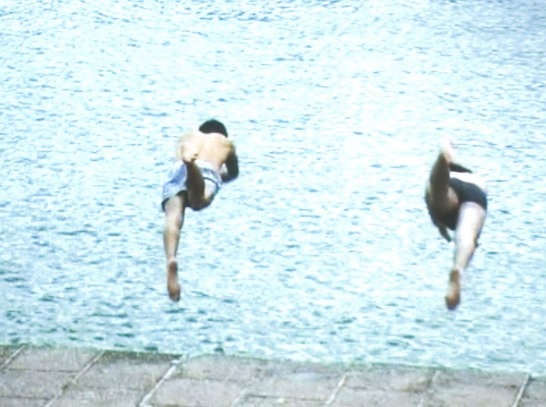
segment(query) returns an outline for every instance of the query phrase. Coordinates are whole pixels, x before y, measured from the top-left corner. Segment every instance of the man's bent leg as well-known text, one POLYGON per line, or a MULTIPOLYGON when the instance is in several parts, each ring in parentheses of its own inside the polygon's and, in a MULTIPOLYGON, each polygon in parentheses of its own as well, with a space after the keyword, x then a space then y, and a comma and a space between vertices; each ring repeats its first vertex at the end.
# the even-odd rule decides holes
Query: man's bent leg
POLYGON ((192 208, 197 210, 206 205, 205 204, 205 182, 202 175, 200 168, 195 164, 195 161, 184 161, 187 169, 187 178, 186 183, 188 199, 188 205, 192 208))
POLYGON ((184 216, 184 199, 182 195, 176 195, 168 200, 164 205, 165 213, 165 218, 163 234, 167 273, 167 287, 170 299, 177 302, 180 298, 180 286, 178 280, 178 270, 177 253, 181 229, 183 224, 184 216))
POLYGON ((453 194, 449 187, 450 172, 449 167, 449 156, 450 155, 441 150, 431 170, 429 178, 429 189, 433 210, 437 216, 450 211, 458 204, 456 197, 453 194))

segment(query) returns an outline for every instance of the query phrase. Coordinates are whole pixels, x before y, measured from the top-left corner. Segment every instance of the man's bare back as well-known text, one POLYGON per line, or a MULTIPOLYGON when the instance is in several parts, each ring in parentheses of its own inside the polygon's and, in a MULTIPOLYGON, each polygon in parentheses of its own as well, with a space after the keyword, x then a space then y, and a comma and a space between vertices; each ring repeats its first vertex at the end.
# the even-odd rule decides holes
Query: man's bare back
POLYGON ((231 141, 223 135, 219 133, 205 133, 196 130, 181 137, 179 144, 178 155, 180 159, 187 163, 197 160, 205 161, 213 165, 219 172, 228 159, 234 152, 234 147, 231 141))

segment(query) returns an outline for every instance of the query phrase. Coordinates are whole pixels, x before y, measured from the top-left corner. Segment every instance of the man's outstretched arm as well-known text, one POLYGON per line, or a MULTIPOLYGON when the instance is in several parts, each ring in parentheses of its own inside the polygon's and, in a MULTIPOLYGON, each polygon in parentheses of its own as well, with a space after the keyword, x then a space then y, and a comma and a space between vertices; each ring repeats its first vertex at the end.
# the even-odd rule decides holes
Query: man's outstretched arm
POLYGON ((430 185, 426 188, 425 196, 425 200, 430 217, 433 224, 437 227, 440 234, 446 241, 451 242, 452 238, 448 232, 447 227, 444 223, 439 220, 436 210, 433 206, 432 201, 431 203, 430 185))
POLYGON ((447 230, 447 228, 445 225, 441 224, 442 225, 437 225, 439 231, 441 235, 447 242, 451 242, 452 239, 447 230))

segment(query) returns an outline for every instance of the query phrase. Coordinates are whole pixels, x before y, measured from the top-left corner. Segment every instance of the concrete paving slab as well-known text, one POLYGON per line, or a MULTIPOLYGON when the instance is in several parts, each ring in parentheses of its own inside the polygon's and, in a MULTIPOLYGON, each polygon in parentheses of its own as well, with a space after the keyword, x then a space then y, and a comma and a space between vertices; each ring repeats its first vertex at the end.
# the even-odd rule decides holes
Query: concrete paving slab
POLYGON ((201 407, 206 406, 229 407, 239 396, 245 388, 245 386, 236 382, 211 380, 205 379, 193 379, 176 377, 178 378, 168 379, 162 384, 153 395, 149 403, 153 406, 201 407))
POLYGON ((428 392, 429 396, 426 401, 425 406, 446 406, 461 407, 466 406, 495 407, 511 407, 516 400, 521 387, 525 384, 527 375, 518 373, 512 374, 506 374, 469 371, 437 371, 433 378, 428 392))
POLYGON ((248 396, 242 399, 233 405, 233 407, 324 407, 325 403, 323 402, 307 400, 295 399, 289 399, 281 397, 279 398, 274 397, 248 396))
POLYGON ((181 364, 175 375, 179 377, 184 377, 196 379, 207 379, 224 381, 249 382, 265 376, 272 369, 272 365, 271 361, 256 359, 250 359, 218 355, 205 355, 190 359, 181 364))
POLYGON ((13 354, 19 350, 20 349, 22 349, 22 347, 12 346, 7 346, 3 347, 0 347, 0 369, 4 368, 4 364, 8 363, 13 354))
POLYGON ((337 387, 340 382, 342 375, 336 372, 320 372, 314 371, 312 366, 308 366, 308 370, 302 370, 302 366, 298 366, 296 371, 284 370, 286 371, 265 378, 251 385, 247 390, 247 394, 257 396, 272 398, 285 398, 294 400, 327 402, 331 395, 337 387))
POLYGON ((375 390, 379 389, 391 391, 410 392, 424 392, 429 386, 433 376, 434 370, 428 368, 404 367, 398 367, 377 365, 354 371, 350 371, 346 377, 345 387, 355 389, 370 389, 375 390))
MULTIPOLYGON (((0 397, 13 397, 22 396, 26 398, 43 398, 47 399, 55 397, 62 389, 64 385, 74 377, 74 373, 43 370, 24 370, 14 369, 16 370, 6 370, 0 372, 0 397)), ((41 369, 46 367, 40 366, 41 369)))
POLYGON ((173 355, 161 355, 145 353, 111 352, 105 352, 81 375, 73 386, 80 389, 85 388, 94 388, 114 390, 120 388, 141 390, 151 389, 155 384, 166 372, 170 368, 173 355))
POLYGON ((81 370, 98 352, 89 350, 77 349, 53 348, 24 348, 13 360, 9 365, 9 369, 25 369, 38 370, 42 367, 47 370, 76 372, 81 370))
POLYGON ((98 388, 85 388, 73 387, 68 389, 58 398, 49 403, 47 407, 134 407, 138 405, 142 397, 142 392, 138 390, 133 390, 122 387, 98 388))
POLYGON ((172 355, 160 355, 148 353, 113 352, 101 352, 91 365, 81 371, 76 380, 68 383, 62 395, 51 402, 51 407, 78 406, 108 407, 127 406, 136 406, 147 392, 151 390, 171 366, 172 355))
POLYGON ((432 379, 434 373, 433 369, 388 366, 384 365, 378 365, 347 372, 344 383, 332 404, 333 407, 358 406, 418 406, 423 399, 432 379))
POLYGON ((10 397, 6 398, 4 397, 0 397, 0 406, 5 407, 42 407, 47 404, 47 399, 28 398, 20 397, 10 397))
POLYGON ((357 388, 342 388, 331 404, 332 407, 353 407, 357 406, 376 407, 385 407, 389 406, 398 407, 411 407, 420 406, 423 398, 423 393, 406 392, 398 391, 391 391, 357 388))
POLYGON ((522 396, 521 400, 519 404, 520 407, 542 407, 546 406, 546 378, 540 378, 538 379, 530 379, 522 396))

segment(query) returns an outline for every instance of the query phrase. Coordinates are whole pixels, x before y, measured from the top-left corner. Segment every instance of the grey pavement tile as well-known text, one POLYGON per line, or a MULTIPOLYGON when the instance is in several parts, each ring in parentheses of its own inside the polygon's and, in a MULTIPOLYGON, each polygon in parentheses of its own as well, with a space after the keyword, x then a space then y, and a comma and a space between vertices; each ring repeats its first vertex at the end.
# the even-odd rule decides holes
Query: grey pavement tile
POLYGON ((338 365, 323 364, 311 362, 297 362, 285 360, 273 360, 269 361, 268 368, 266 372, 268 376, 281 376, 296 373, 303 373, 312 372, 326 376, 327 375, 337 375, 341 378, 347 369, 345 367, 338 365))
POLYGON ((467 371, 438 371, 433 378, 431 383, 425 405, 437 407, 446 406, 461 407, 468 406, 493 407, 512 406, 520 387, 525 380, 525 375, 517 373, 511 374, 499 374, 483 372, 467 371))
POLYGON ((4 364, 5 364, 8 359, 19 349, 22 347, 20 346, 0 346, 0 368, 5 368, 4 364))
POLYGON ((484 391, 481 389, 469 388, 465 390, 467 391, 447 393, 436 395, 429 398, 421 405, 424 407, 510 407, 513 405, 513 401, 508 397, 506 393, 498 394, 484 391))
POLYGON ((413 392, 425 391, 428 387, 434 373, 433 369, 421 368, 398 367, 386 366, 375 366, 361 370, 348 372, 344 386, 348 388, 357 388, 391 390, 413 392))
POLYGON ((49 401, 46 399, 33 398, 17 397, 0 397, 0 406, 5 407, 43 407, 49 401))
POLYGON ((385 407, 389 406, 402 407, 412 407, 419 406, 424 394, 384 390, 378 390, 351 388, 342 388, 336 396, 330 407, 356 407, 360 406, 371 407, 385 407))
POLYGON ((517 406, 518 407, 542 407, 546 406, 546 399, 540 400, 524 399, 523 398, 517 406))
POLYGON ((546 376, 541 378, 533 378, 530 380, 521 400, 519 406, 522 407, 542 407, 546 406, 546 376))
POLYGON ((193 358, 180 365, 174 375, 176 377, 184 377, 198 379, 227 380, 242 382, 248 382, 257 378, 262 377, 271 369, 272 363, 269 361, 258 359, 242 358, 226 356, 208 355, 193 358))
POLYGON ((75 384, 77 388, 114 388, 124 387, 137 390, 152 389, 170 367, 173 357, 167 355, 129 353, 121 352, 117 353, 107 352, 100 358, 85 372, 81 376, 75 384))
POLYGON ((336 388, 342 377, 341 373, 327 371, 325 372, 316 372, 310 366, 305 370, 301 370, 282 372, 273 376, 252 384, 247 390, 247 394, 251 395, 273 397, 281 397, 297 399, 314 400, 326 401, 336 388))
POLYGON ((236 400, 243 391, 244 386, 232 381, 199 380, 183 378, 171 378, 167 380, 155 391, 150 400, 150 405, 157 406, 198 407, 196 406, 216 407, 231 406, 232 402, 236 400))
POLYGON ((143 396, 142 392, 128 389, 122 387, 117 388, 99 389, 86 389, 70 388, 59 398, 52 403, 50 407, 133 407, 137 406, 143 396))
POLYGON ((22 396, 32 398, 52 398, 58 394, 65 385, 73 379, 73 374, 66 372, 42 371, 20 370, 7 370, 0 372, 0 397, 13 397, 22 396))
POLYGON ((325 403, 321 401, 317 401, 298 399, 288 399, 281 397, 247 396, 238 401, 233 407, 324 407, 325 403))
POLYGON ((99 352, 81 349, 49 348, 25 348, 18 354, 9 366, 10 369, 48 370, 53 371, 79 371, 99 352))

